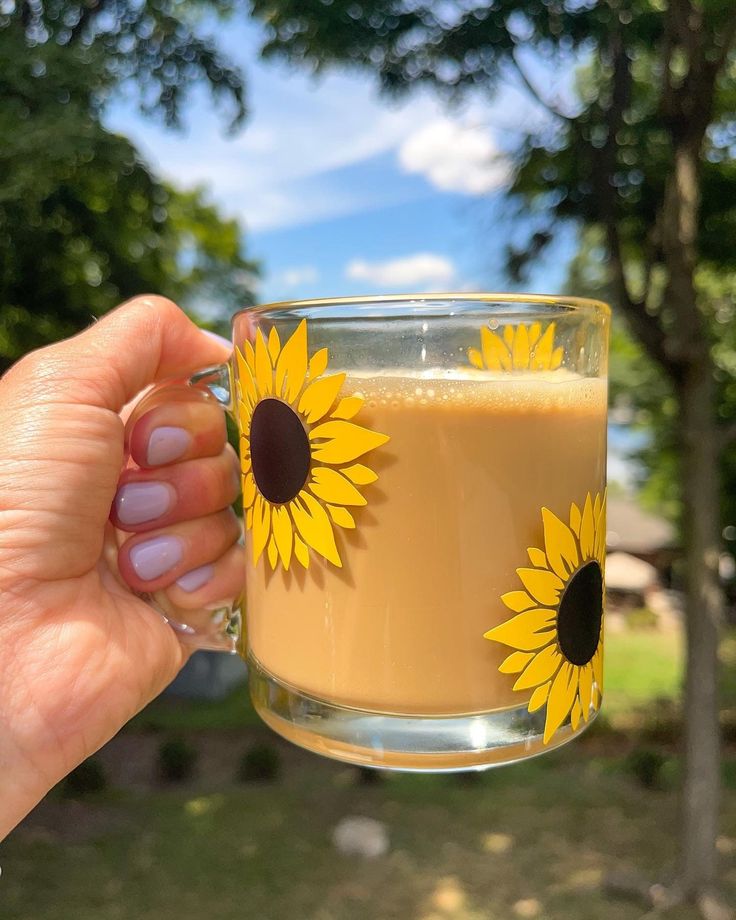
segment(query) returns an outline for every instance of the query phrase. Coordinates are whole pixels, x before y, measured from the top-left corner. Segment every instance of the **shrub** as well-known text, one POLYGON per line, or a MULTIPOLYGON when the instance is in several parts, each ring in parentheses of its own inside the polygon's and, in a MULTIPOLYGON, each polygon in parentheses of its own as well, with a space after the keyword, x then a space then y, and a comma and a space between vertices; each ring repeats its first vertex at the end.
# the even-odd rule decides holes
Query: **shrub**
POLYGON ((64 781, 62 789, 64 796, 73 797, 102 791, 108 787, 107 777, 103 766, 97 758, 88 758, 71 772, 64 781))
POLYGON ((627 767, 630 772, 644 788, 653 789, 661 787, 662 769, 666 762, 665 756, 659 751, 648 748, 637 748, 627 757, 627 767))
POLYGON ((644 726, 642 732, 642 738, 653 745, 676 745, 680 739, 682 720, 679 708, 671 699, 657 699, 647 706, 644 726))
POLYGON ((281 767, 281 761, 278 752, 273 748, 267 745, 258 745, 251 748, 243 755, 238 768, 238 778, 241 782, 262 781, 274 781, 278 777, 281 767))
POLYGON ((158 752, 158 769, 160 778, 168 782, 179 782, 189 779, 193 775, 197 757, 195 749, 183 738, 172 738, 160 744, 158 752))

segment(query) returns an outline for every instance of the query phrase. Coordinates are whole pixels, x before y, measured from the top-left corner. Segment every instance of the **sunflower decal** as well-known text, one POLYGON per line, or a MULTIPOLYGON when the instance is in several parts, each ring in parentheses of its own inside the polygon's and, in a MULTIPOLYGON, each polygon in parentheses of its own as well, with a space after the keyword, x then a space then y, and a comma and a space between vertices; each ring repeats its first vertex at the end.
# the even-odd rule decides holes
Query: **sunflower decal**
POLYGON ((251 530, 254 565, 265 551, 272 569, 280 562, 287 571, 294 559, 308 569, 311 549, 339 568, 342 562, 335 538, 335 526, 352 530, 357 525, 349 508, 368 504, 360 489, 378 479, 376 473, 356 460, 388 441, 389 437, 352 422, 364 402, 360 395, 339 396, 347 374, 324 375, 329 361, 326 347, 308 358, 307 323, 303 320, 288 340, 282 345, 276 328, 271 329, 267 340, 258 328, 254 345, 246 340, 242 351, 236 347, 237 376, 236 393, 241 435, 243 502, 247 530, 251 530))
POLYGON ((504 594, 500 600, 517 615, 484 634, 486 638, 514 649, 498 669, 504 674, 519 674, 512 689, 531 693, 527 711, 533 712, 547 704, 543 744, 548 742, 569 716, 573 730, 599 708, 602 696, 603 616, 605 532, 605 496, 588 494, 582 510, 574 503, 570 506, 569 525, 546 508, 542 509, 544 549, 528 548, 531 567, 517 568, 517 574, 524 588, 504 594))
POLYGON ((505 326, 502 334, 495 333, 490 327, 481 327, 481 349, 470 347, 467 352, 470 363, 479 369, 510 371, 515 370, 554 370, 560 367, 563 356, 563 348, 554 346, 555 322, 549 323, 543 333, 541 323, 537 322, 528 326, 524 324, 505 326))

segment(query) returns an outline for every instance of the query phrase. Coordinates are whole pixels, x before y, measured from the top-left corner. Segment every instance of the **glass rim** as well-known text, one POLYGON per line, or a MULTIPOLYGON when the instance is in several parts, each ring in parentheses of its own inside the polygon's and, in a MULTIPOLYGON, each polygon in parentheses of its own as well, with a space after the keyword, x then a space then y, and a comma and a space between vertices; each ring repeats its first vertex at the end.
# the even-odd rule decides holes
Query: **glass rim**
MULTIPOLYGON (((232 315, 231 321, 234 325, 237 318, 245 313, 260 316, 279 311, 361 305, 397 303, 405 305, 415 302, 444 302, 497 305, 507 305, 522 304, 564 308, 573 313, 586 313, 611 318, 611 307, 603 301, 594 298, 552 294, 497 292, 427 292, 397 294, 358 295, 277 301, 259 305, 243 307, 232 315)), ((504 315, 513 316, 513 310, 504 315)), ((369 319, 368 316, 355 319, 369 319)), ((530 313, 526 311, 525 316, 529 317, 530 313)))

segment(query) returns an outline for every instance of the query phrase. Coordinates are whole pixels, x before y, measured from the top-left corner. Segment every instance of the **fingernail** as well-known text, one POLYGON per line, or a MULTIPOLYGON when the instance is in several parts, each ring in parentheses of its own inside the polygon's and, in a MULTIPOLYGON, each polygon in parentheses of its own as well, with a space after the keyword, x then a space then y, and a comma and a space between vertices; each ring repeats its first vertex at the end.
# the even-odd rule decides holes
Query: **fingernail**
POLYGON ((175 495, 172 487, 163 483, 153 482, 127 483, 118 490, 115 500, 116 515, 120 523, 127 525, 134 525, 154 520, 167 512, 173 503, 175 495))
POLYGON ((159 536, 138 544, 130 550, 130 559, 137 577, 145 581, 151 581, 157 579, 179 563, 183 557, 183 542, 180 538, 172 536, 159 536))
POLYGON ((155 466, 169 463, 183 456, 192 443, 192 438, 188 431, 180 427, 168 426, 161 426, 153 430, 149 438, 146 459, 147 465, 155 466))
POLYGON ((225 347, 230 351, 232 351, 233 346, 231 341, 224 337, 216 333, 209 330, 200 329, 200 331, 219 344, 225 347))
POLYGON ((154 521, 167 512, 174 502, 174 489, 162 482, 131 482, 120 487, 115 498, 115 512, 121 524, 143 524, 147 521, 154 521))
POLYGON ((209 581, 214 573, 214 566, 211 564, 207 564, 190 571, 176 580, 176 584, 182 589, 187 592, 194 592, 200 588, 209 581))

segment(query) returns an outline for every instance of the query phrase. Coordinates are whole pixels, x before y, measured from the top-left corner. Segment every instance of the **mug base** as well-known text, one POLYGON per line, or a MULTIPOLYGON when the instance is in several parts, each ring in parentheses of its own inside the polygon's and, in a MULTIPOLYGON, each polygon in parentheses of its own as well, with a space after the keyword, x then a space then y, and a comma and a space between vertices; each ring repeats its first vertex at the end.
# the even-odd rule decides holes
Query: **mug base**
POLYGON ((364 767, 409 772, 445 773, 483 770, 528 759, 558 748, 583 732, 593 721, 597 713, 592 711, 587 722, 581 721, 576 730, 567 721, 545 745, 543 738, 546 707, 530 714, 526 706, 487 712, 446 716, 401 715, 360 710, 312 697, 282 682, 263 668, 250 653, 248 663, 250 694, 257 713, 270 728, 296 745, 323 756, 364 767))

